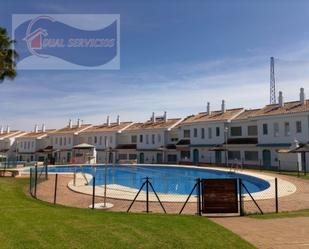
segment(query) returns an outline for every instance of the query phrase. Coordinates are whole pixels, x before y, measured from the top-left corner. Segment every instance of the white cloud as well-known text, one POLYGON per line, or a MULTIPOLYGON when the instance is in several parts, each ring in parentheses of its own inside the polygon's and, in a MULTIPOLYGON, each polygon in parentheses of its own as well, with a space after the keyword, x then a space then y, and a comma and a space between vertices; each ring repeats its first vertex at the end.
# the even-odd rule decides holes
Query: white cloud
MULTIPOLYGON (((82 118, 85 122, 100 123, 104 122, 108 114, 115 118, 117 114, 121 115, 122 120, 132 120, 141 121, 149 118, 151 112, 162 113, 166 110, 169 116, 184 116, 205 110, 207 101, 211 102, 212 109, 219 109, 222 99, 226 99, 228 108, 240 107, 251 108, 261 107, 269 102, 269 57, 260 55, 247 58, 225 58, 221 60, 184 64, 178 64, 147 69, 141 72, 98 72, 76 71, 61 72, 45 71, 34 73, 23 73, 13 82, 0 85, 0 101, 1 105, 0 114, 0 125, 9 123, 16 128, 25 129, 32 129, 34 124, 46 122, 49 127, 60 127, 66 124, 69 118, 82 118)), ((298 47, 296 51, 288 50, 288 52, 281 51, 282 57, 276 60, 276 75, 278 89, 283 91, 285 100, 293 100, 298 99, 300 87, 309 88, 309 63, 303 55, 309 51, 308 46, 298 47)))

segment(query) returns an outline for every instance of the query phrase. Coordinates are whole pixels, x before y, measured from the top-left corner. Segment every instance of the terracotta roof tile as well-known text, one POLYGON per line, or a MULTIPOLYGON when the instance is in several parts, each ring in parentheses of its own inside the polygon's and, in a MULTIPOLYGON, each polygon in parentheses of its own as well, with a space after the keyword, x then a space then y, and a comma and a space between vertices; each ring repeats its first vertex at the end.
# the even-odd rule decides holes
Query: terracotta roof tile
POLYGON ((10 131, 9 133, 3 132, 5 133, 0 134, 0 139, 2 138, 6 138, 15 137, 13 136, 19 135, 23 133, 22 131, 14 130, 10 131))
POLYGON ((238 108, 234 109, 229 109, 225 111, 227 112, 217 111, 213 111, 209 116, 206 112, 202 112, 195 115, 188 116, 182 123, 183 124, 199 122, 216 121, 221 121, 228 120, 234 117, 243 111, 243 108, 238 108))
POLYGON ((118 125, 117 123, 111 123, 110 126, 107 126, 107 124, 105 124, 93 126, 86 130, 80 133, 84 133, 101 132, 116 132, 125 128, 134 122, 122 122, 118 125))
POLYGON ((134 130, 153 129, 167 129, 173 126, 179 122, 180 120, 181 122, 181 118, 172 118, 174 119, 169 119, 165 122, 164 120, 156 120, 156 122, 149 121, 142 123, 135 123, 126 130, 130 131, 134 130))
POLYGON ((264 107, 260 109, 246 110, 235 118, 237 120, 243 119, 260 117, 264 116, 281 115, 288 114, 305 112, 309 112, 309 100, 306 100, 306 102, 303 106, 299 101, 285 102, 283 107, 280 107, 279 104, 273 104, 267 105, 264 107))
POLYGON ((46 131, 44 132, 40 131, 36 132, 31 132, 27 133, 20 137, 21 138, 37 138, 47 135, 56 131, 56 129, 46 129, 46 131))
POLYGON ((84 130, 85 129, 89 128, 93 125, 89 124, 84 124, 79 127, 77 125, 73 125, 71 129, 69 126, 68 126, 61 129, 59 129, 52 133, 53 135, 56 134, 69 134, 78 133, 84 130))

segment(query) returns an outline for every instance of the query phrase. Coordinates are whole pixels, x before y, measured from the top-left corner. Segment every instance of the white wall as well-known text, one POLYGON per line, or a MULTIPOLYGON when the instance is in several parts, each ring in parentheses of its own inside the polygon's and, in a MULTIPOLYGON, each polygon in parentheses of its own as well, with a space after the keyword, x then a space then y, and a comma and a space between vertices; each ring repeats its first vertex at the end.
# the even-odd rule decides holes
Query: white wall
POLYGON ((308 122, 309 116, 308 114, 302 114, 298 113, 298 114, 280 116, 264 117, 257 120, 259 137, 258 136, 259 143, 263 144, 268 143, 292 143, 296 139, 301 143, 307 143, 309 140, 309 126, 308 122), (290 123, 290 135, 288 136, 285 135, 284 126, 285 121, 290 123), (296 129, 296 121, 301 121, 302 125, 302 132, 297 134, 296 129), (274 123, 279 123, 279 132, 278 137, 274 136, 274 123), (268 124, 268 135, 263 135, 263 124, 268 124))

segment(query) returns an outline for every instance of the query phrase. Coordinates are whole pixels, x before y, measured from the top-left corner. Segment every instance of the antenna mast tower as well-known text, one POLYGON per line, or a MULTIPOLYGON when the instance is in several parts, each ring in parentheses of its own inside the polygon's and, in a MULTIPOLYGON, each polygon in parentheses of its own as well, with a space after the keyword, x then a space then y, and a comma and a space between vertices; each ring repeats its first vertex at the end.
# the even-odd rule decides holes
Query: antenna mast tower
POLYGON ((271 57, 270 60, 270 104, 276 104, 276 85, 275 80, 274 63, 274 57, 271 57))

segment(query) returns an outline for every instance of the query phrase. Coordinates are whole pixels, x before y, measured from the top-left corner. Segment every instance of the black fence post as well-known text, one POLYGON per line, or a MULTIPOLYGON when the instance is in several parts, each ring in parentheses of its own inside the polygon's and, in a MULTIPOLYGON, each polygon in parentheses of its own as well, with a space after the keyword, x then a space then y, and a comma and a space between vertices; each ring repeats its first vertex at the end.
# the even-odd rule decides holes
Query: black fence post
POLYGON ((278 160, 278 172, 281 173, 281 162, 282 161, 278 160))
POLYGON ((93 189, 92 204, 92 209, 96 208, 95 207, 95 176, 93 176, 93 189))
POLYGON ((150 178, 146 177, 146 211, 148 214, 149 210, 149 179, 150 178))
POLYGON ((32 168, 30 168, 30 172, 29 185, 29 192, 31 196, 33 196, 32 191, 32 168))
POLYGON ((239 185, 239 204, 240 212, 240 216, 244 216, 243 204, 242 195, 242 181, 239 177, 238 181, 239 185))
POLYGON ((261 172, 262 170, 262 160, 260 158, 259 163, 259 168, 261 172))
POLYGON ((56 204, 57 195, 57 191, 58 179, 58 174, 55 175, 55 179, 54 194, 54 204, 56 204))
POLYGON ((38 174, 37 169, 37 164, 35 167, 35 184, 34 188, 35 186, 34 191, 34 197, 37 198, 37 172, 38 174))
POLYGON ((300 177, 299 164, 298 160, 297 163, 297 177, 300 177))
POLYGON ((46 160, 45 162, 45 166, 44 164, 45 168, 45 179, 48 180, 48 164, 46 160))
POLYGON ((201 215, 201 181, 199 177, 196 181, 197 181, 197 213, 200 217, 201 215))
POLYGON ((276 177, 275 180, 275 195, 276 209, 276 213, 278 213, 278 181, 276 177))

